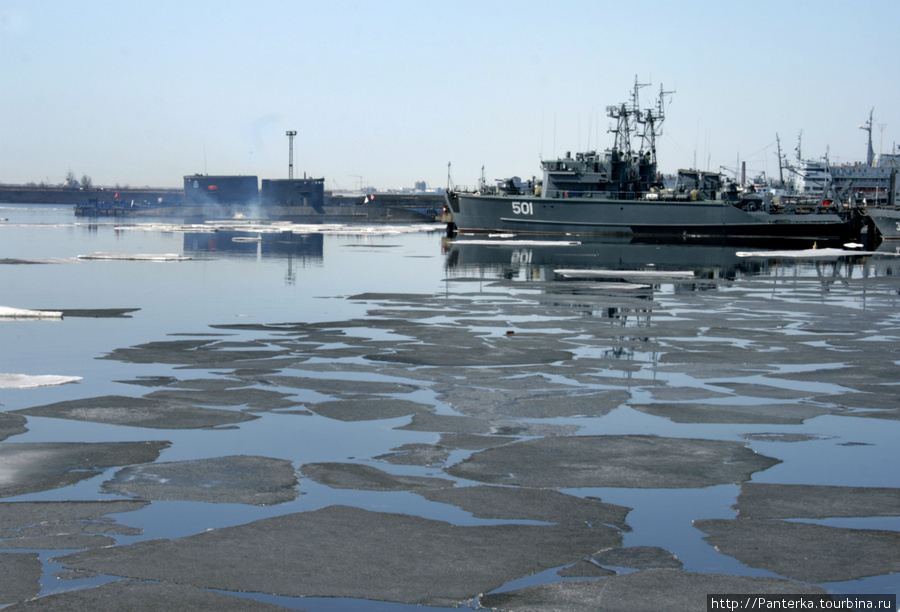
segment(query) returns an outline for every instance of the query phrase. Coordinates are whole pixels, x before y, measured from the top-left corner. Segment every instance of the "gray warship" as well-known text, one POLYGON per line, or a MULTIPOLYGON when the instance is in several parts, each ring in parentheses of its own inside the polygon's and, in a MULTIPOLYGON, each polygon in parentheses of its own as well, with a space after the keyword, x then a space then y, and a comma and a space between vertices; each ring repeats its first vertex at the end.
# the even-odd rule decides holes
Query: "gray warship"
POLYGON ((881 238, 885 240, 900 240, 900 164, 896 163, 897 155, 894 166, 888 168, 891 170, 888 188, 883 190, 886 194, 886 200, 876 200, 879 205, 866 207, 865 212, 867 216, 874 224, 881 238))
POLYGON ((452 231, 464 234, 568 235, 575 236, 630 236, 638 239, 663 237, 689 241, 797 239, 822 243, 858 240, 861 226, 860 214, 849 202, 825 198, 811 206, 779 202, 762 193, 741 190, 726 182, 721 174, 694 170, 679 170, 674 188, 666 188, 657 170, 656 145, 664 119, 664 92, 662 86, 653 108, 640 108, 637 78, 629 102, 607 107, 607 115, 615 121, 613 146, 602 153, 590 151, 542 161, 543 180, 524 183, 508 178, 494 187, 482 184, 474 191, 447 189, 447 207, 452 217, 452 231))
POLYGON ((873 208, 867 210, 868 217, 872 220, 882 239, 887 240, 900 240, 900 208, 873 208))

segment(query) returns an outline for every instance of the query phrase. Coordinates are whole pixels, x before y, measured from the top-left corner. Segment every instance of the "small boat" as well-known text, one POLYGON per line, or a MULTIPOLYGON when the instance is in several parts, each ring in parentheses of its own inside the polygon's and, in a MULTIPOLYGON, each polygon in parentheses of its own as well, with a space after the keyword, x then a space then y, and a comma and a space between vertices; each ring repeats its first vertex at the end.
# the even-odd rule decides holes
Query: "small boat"
POLYGON ((446 196, 455 231, 462 234, 485 234, 492 233, 591 236, 671 237, 698 242, 708 239, 803 239, 820 243, 849 241, 859 237, 862 221, 860 213, 847 202, 825 197, 814 206, 780 202, 752 190, 743 191, 733 184, 726 184, 721 174, 694 170, 680 170, 674 188, 666 188, 657 170, 656 143, 664 117, 664 92, 661 87, 656 108, 640 108, 637 81, 630 103, 607 107, 608 116, 616 122, 614 146, 602 153, 590 151, 542 161, 543 181, 504 180, 495 188, 483 184, 475 191, 448 189, 446 196))

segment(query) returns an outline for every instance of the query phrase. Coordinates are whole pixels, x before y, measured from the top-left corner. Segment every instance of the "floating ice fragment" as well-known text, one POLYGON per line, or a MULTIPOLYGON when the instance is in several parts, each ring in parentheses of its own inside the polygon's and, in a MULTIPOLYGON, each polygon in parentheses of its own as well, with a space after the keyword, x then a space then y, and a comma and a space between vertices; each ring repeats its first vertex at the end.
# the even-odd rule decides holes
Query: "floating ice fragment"
POLYGON ((120 225, 115 227, 116 231, 123 230, 137 230, 150 231, 173 232, 213 233, 217 231, 217 228, 202 224, 175 224, 153 223, 140 223, 142 224, 120 225))
POLYGON ((463 245, 514 246, 515 247, 528 246, 578 246, 583 244, 579 241, 543 240, 521 239, 507 239, 513 235, 499 234, 490 234, 491 239, 470 239, 454 240, 454 244, 463 245))
POLYGON ((189 257, 177 254, 134 254, 112 253, 95 252, 87 255, 77 255, 78 260, 108 260, 131 261, 180 261, 192 259, 189 257))
POLYGON ((17 264, 21 265, 32 264, 49 264, 72 263, 82 263, 73 258, 0 258, 0 264, 14 265, 17 264))
POLYGON ((0 319, 39 319, 54 318, 52 319, 62 318, 62 311, 49 311, 24 309, 2 306, 0 306, 0 319))
POLYGON ((694 271, 688 271, 639 270, 589 270, 567 269, 554 269, 555 274, 571 279, 578 278, 582 279, 601 278, 694 278, 694 271))
POLYGON ((653 286, 645 284, 622 282, 599 282, 590 286, 591 289, 604 290, 627 291, 633 291, 649 289, 653 286))
POLYGON ((0 373, 0 388, 14 388, 21 389, 60 385, 70 383, 81 381, 82 377, 75 376, 43 375, 8 374, 0 373))
POLYGON ((760 251, 736 252, 736 257, 766 257, 789 258, 832 258, 850 255, 854 256, 880 254, 882 255, 891 253, 868 251, 852 250, 832 248, 817 248, 812 249, 775 251, 760 251))
POLYGON ((425 232, 443 231, 444 225, 434 223, 391 225, 380 224, 374 225, 296 223, 289 221, 254 221, 237 219, 208 221, 203 224, 186 224, 182 225, 146 223, 119 226, 115 229, 132 230, 181 232, 217 232, 221 231, 234 232, 271 233, 317 234, 362 235, 392 235, 425 232))

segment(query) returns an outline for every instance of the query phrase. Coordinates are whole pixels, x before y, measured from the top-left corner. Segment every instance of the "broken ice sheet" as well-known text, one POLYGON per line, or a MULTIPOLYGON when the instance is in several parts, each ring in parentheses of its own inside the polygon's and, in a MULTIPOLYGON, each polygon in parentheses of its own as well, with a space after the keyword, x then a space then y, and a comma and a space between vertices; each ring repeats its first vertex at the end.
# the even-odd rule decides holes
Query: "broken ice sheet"
POLYGON ((190 260, 192 258, 173 253, 163 254, 136 254, 114 253, 95 252, 84 255, 78 255, 76 259, 83 260, 98 260, 121 261, 148 261, 155 262, 178 261, 190 260))
POLYGON ((112 480, 104 482, 102 486, 103 491, 126 495, 141 499, 198 501, 212 503, 239 503, 263 506, 283 503, 294 500, 299 494, 295 488, 298 482, 293 466, 289 461, 266 457, 240 455, 183 461, 130 466, 120 469, 112 480))
POLYGON ((139 398, 112 395, 100 397, 65 401, 23 409, 14 412, 22 415, 69 419, 73 420, 162 429, 180 429, 225 427, 259 418, 245 412, 201 407, 167 399, 139 398))
POLYGON ((33 310, 4 306, 0 306, 0 319, 57 319, 62 318, 62 311, 57 311, 33 310))
POLYGON ((68 443, 55 442, 37 443, 5 443, 0 446, 0 497, 10 497, 67 486, 95 476, 107 467, 152 462, 156 460, 162 450, 168 447, 170 443, 165 441, 143 441, 139 442, 68 443))
POLYGON ((457 606, 522 576, 569 564, 595 552, 621 545, 621 534, 613 528, 591 529, 587 524, 533 525, 512 524, 460 526, 416 516, 377 512, 345 506, 330 506, 316 510, 268 518, 244 525, 215 529, 188 537, 84 551, 56 559, 70 569, 87 569, 102 573, 234 591, 255 591, 295 597, 349 597, 437 606, 457 606))
POLYGON ((0 373, 0 388, 20 389, 33 388, 48 386, 53 386, 82 381, 84 378, 77 376, 49 375, 32 375, 20 374, 0 373))

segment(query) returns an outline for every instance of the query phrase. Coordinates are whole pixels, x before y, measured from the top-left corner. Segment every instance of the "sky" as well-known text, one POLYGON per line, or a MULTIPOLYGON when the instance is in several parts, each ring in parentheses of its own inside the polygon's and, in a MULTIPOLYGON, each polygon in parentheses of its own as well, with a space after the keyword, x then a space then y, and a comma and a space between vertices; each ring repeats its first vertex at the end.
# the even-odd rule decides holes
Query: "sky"
POLYGON ((803 158, 845 163, 865 160, 867 136, 860 128, 874 108, 874 152, 892 152, 900 141, 900 3, 896 0, 641 0, 569 0, 557 3, 533 0, 154 0, 0 0, 0 184, 62 183, 69 172, 103 186, 181 187, 185 174, 250 175, 272 179, 288 177, 288 130, 294 130, 294 176, 325 177, 327 189, 400 189, 424 180, 430 188, 476 184, 483 171, 487 180, 540 175, 540 159, 612 145, 605 107, 627 101, 636 81, 651 84, 638 91, 648 105, 664 86, 666 119, 658 146, 659 169, 673 174, 679 168, 734 171, 745 161, 748 174, 778 175, 777 134, 784 154, 793 161, 799 141, 803 158))

